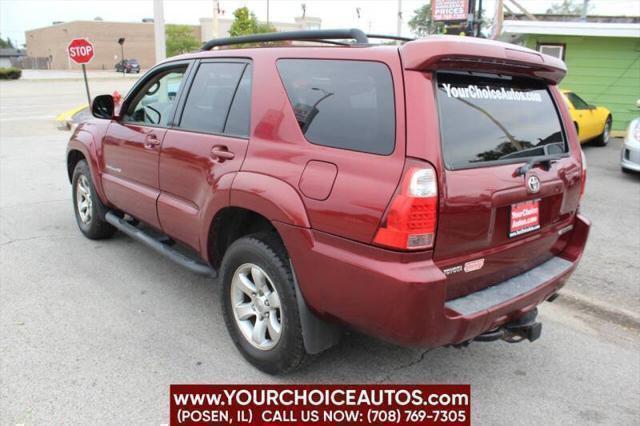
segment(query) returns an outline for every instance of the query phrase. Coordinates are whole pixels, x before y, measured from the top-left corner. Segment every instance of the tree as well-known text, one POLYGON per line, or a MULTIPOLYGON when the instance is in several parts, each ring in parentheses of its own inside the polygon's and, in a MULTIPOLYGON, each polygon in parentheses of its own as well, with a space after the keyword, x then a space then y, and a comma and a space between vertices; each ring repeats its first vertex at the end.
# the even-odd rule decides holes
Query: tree
POLYGON ((168 57, 190 52, 197 49, 200 45, 200 43, 194 35, 191 27, 187 25, 182 25, 168 24, 165 26, 166 40, 166 53, 168 57))
POLYGON ((259 23, 255 15, 246 7, 238 8, 233 12, 234 20, 229 30, 229 34, 232 36, 239 36, 264 33, 275 32, 276 28, 270 24, 264 23, 259 23))
POLYGON ((422 37, 427 35, 440 33, 444 32, 444 24, 440 23, 434 22, 432 18, 431 3, 427 3, 414 11, 414 15, 408 22, 410 28, 417 36, 422 37))
POLYGON ((8 36, 6 40, 0 37, 0 48, 14 48, 14 46, 10 39, 9 40, 8 36))
MULTIPOLYGON (((581 1, 577 3, 575 0, 562 0, 562 3, 556 3, 552 4, 550 8, 545 12, 548 14, 566 15, 581 16, 584 12, 584 5, 581 1)), ((593 5, 589 3, 587 10, 588 13, 593 5)))

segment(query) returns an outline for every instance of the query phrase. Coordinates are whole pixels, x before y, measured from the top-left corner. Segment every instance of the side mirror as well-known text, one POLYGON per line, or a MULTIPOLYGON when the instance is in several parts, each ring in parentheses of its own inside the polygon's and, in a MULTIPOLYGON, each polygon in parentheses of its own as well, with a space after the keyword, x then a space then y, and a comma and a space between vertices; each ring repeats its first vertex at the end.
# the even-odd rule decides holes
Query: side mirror
POLYGON ((597 107, 595 105, 591 105, 590 103, 589 108, 591 110, 595 110, 597 107))
POLYGON ((114 118, 114 100, 112 95, 101 95, 94 98, 92 102, 91 108, 91 112, 94 117, 104 119, 108 119, 110 120, 114 118))

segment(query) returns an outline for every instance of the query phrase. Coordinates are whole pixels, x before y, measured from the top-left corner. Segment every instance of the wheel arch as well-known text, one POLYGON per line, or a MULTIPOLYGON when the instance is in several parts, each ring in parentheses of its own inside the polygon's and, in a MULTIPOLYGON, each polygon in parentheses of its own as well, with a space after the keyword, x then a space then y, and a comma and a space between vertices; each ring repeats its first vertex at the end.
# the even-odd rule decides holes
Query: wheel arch
POLYGON ((273 232, 282 243, 291 263, 305 348, 309 354, 317 354, 336 344, 339 340, 342 332, 339 326, 321 319, 309 308, 296 278, 295 269, 285 237, 277 230, 277 224, 282 223, 307 228, 311 228, 303 202, 296 190, 288 184, 276 178, 256 173, 246 172, 238 172, 234 179, 229 197, 229 204, 217 211, 211 221, 207 235, 206 254, 211 265, 218 270, 226 250, 237 239, 247 235, 265 231, 273 232))
POLYGON ((338 343, 343 332, 339 325, 325 321, 316 315, 309 307, 302 292, 296 276, 294 265, 282 235, 270 220, 255 211, 239 207, 229 206, 220 210, 213 220, 210 228, 208 240, 209 241, 208 254, 214 268, 220 269, 220 265, 225 252, 233 242, 242 237, 268 231, 273 233, 283 246, 289 260, 294 282, 296 298, 305 350, 310 354, 317 354, 333 346, 338 343))
POLYGON ((102 202, 106 204, 107 199, 103 190, 97 150, 93 134, 84 128, 87 123, 83 123, 76 129, 68 143, 66 155, 66 163, 68 176, 70 183, 72 178, 74 168, 80 160, 85 160, 88 164, 94 187, 102 202))

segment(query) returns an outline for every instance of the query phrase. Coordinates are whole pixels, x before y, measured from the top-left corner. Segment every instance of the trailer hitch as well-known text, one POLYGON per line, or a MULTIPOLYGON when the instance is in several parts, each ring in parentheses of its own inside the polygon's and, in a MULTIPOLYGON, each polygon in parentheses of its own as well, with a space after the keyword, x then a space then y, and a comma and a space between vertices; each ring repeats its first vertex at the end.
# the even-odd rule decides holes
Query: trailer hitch
POLYGON ((526 340, 532 342, 538 339, 541 335, 542 323, 536 322, 537 312, 537 308, 517 319, 508 323, 501 327, 493 330, 488 331, 474 338, 473 341, 487 342, 499 340, 503 340, 509 343, 517 343, 526 340))

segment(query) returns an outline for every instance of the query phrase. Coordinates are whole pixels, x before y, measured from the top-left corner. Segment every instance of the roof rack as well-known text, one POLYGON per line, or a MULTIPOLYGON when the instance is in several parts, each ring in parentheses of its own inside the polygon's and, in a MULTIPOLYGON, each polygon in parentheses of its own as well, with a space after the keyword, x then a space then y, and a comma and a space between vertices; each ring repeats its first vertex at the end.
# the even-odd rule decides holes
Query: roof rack
MULTIPOLYGON (((365 33, 358 29, 340 29, 338 30, 319 30, 280 32, 266 33, 243 36, 222 38, 213 39, 205 43, 202 48, 203 51, 209 50, 215 47, 237 44, 282 41, 307 41, 328 42, 327 39, 354 39, 357 44, 368 44, 368 39, 365 33)), ((329 42, 332 44, 337 44, 337 42, 329 42)))
POLYGON ((381 39, 385 39, 401 41, 407 42, 416 40, 413 38, 404 37, 391 35, 375 34, 367 34, 367 37, 372 38, 381 39))
POLYGON ((202 48, 203 51, 210 50, 215 47, 239 44, 281 41, 312 41, 322 43, 345 46, 356 45, 369 45, 369 37, 373 38, 405 41, 412 41, 413 39, 404 37, 400 37, 389 35, 368 35, 359 29, 353 28, 351 29, 321 30, 314 30, 283 32, 278 32, 231 37, 213 39, 205 43, 202 48), (339 41, 333 41, 336 40, 345 40, 354 39, 355 43, 339 41))

